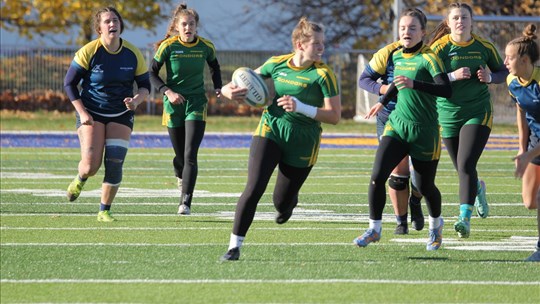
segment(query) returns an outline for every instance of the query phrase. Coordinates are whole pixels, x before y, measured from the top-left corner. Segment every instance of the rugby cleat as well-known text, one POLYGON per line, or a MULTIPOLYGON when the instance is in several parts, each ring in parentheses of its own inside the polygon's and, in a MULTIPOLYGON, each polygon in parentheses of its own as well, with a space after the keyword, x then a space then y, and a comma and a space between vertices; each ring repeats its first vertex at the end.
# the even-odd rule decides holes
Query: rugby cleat
POLYGON ((70 202, 72 202, 76 200, 80 195, 83 187, 85 183, 85 181, 81 181, 77 175, 69 185, 67 189, 67 197, 70 202))
POLYGON ((538 249, 530 256, 526 259, 525 260, 525 261, 532 262, 540 262, 540 248, 536 248, 538 249))
POLYGON ((381 232, 377 232, 373 229, 368 229, 364 234, 358 237, 353 240, 353 243, 359 247, 365 247, 370 243, 379 241, 381 237, 381 232))
POLYGON ((442 234, 444 223, 445 222, 441 219, 440 225, 438 228, 434 229, 429 229, 429 239, 427 243, 426 248, 429 252, 430 251, 438 250, 442 244, 442 234))
POLYGON ((479 179, 478 184, 478 188, 474 206, 476 207, 476 212, 479 217, 483 218, 487 218, 489 214, 489 208, 488 203, 486 197, 486 186, 484 181, 479 179))
POLYGON ((117 220, 113 217, 112 216, 109 210, 103 210, 105 211, 100 211, 97 216, 97 221, 102 222, 113 222, 117 220))
POLYGON ((225 254, 219 259, 222 261, 234 261, 239 260, 240 255, 240 251, 238 247, 234 247, 236 248, 229 249, 226 254, 225 254))
POLYGON ((177 214, 180 215, 190 215, 190 207, 184 204, 180 204, 178 210, 177 214))
POLYGON ((399 225, 398 223, 395 229, 394 234, 399 235, 405 235, 409 233, 408 225, 405 223, 400 223, 399 225))
POLYGON ((454 223, 454 228, 460 238, 468 238, 470 235, 470 220, 466 218, 459 216, 458 221, 454 223))
POLYGON ((418 198, 413 195, 411 195, 409 199, 409 204, 411 216, 411 221, 413 229, 419 231, 423 230, 425 221, 420 202, 421 198, 418 198))

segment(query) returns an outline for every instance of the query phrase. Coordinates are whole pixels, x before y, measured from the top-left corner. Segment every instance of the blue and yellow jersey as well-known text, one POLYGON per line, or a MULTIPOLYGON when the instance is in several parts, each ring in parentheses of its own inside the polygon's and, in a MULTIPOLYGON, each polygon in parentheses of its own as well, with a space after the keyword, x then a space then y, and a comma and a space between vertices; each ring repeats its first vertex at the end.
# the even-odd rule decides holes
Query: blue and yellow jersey
POLYGON ((205 94, 204 81, 204 68, 206 64, 216 59, 216 51, 213 43, 209 40, 198 36, 194 41, 190 43, 182 42, 178 35, 162 41, 153 59, 161 65, 165 64, 167 76, 165 83, 168 88, 182 95, 188 95, 205 94))
POLYGON ((507 80, 508 89, 513 101, 517 103, 522 110, 526 112, 526 118, 530 129, 536 136, 540 137, 540 67, 535 66, 533 71, 532 78, 526 82, 521 81, 519 78, 513 75, 508 75, 507 80))
MULTIPOLYGON (((371 79, 376 81, 380 79, 382 84, 386 85, 390 84, 393 80, 394 76, 394 70, 393 53, 402 48, 401 42, 397 41, 382 48, 374 54, 372 58, 366 67, 365 72, 369 75, 371 79)), ((385 107, 385 109, 390 112, 395 108, 396 100, 392 99, 385 107)), ((380 92, 371 92, 377 94, 380 92)))
POLYGON ((277 106, 277 99, 286 95, 294 96, 306 104, 317 107, 323 107, 324 103, 324 99, 339 95, 339 88, 336 76, 330 67, 321 62, 316 62, 310 66, 302 68, 291 65, 290 62, 294 55, 294 53, 284 55, 271 57, 263 64, 260 70, 261 75, 265 78, 272 78, 275 87, 276 95, 272 103, 268 108, 268 112, 275 117, 282 117, 292 122, 296 122, 304 125, 319 124, 321 123, 302 114, 294 112, 287 112, 281 107, 277 106))
POLYGON ((134 93, 134 82, 147 84, 150 89, 148 68, 142 54, 137 48, 127 41, 122 39, 120 48, 115 51, 108 50, 101 42, 100 38, 90 42, 77 51, 69 69, 74 69, 78 75, 82 76, 80 97, 86 109, 89 111, 107 116, 114 116, 127 110, 123 100, 127 97, 133 97, 134 93))
POLYGON ((493 71, 499 71, 504 69, 504 63, 495 46, 490 42, 474 34, 469 42, 461 43, 453 41, 449 33, 436 41, 430 46, 433 50, 442 61, 447 72, 452 72, 463 67, 469 67, 471 75, 471 79, 465 79, 452 82, 452 91, 453 93, 451 98, 438 98, 439 107, 443 108, 453 109, 457 107, 478 107, 485 108, 485 103, 491 102, 487 84, 479 80, 476 75, 481 66, 485 68, 486 66, 493 71))
MULTIPOLYGON (((433 78, 438 75, 445 72, 442 62, 428 46, 424 45, 417 51, 413 53, 404 53, 402 48, 393 54, 393 60, 395 65, 394 76, 404 76, 417 81, 433 83, 433 78)), ((438 116, 436 106, 436 97, 428 93, 410 88, 403 88, 398 92, 396 108, 390 115, 395 115, 405 121, 428 125, 438 125, 438 116)))

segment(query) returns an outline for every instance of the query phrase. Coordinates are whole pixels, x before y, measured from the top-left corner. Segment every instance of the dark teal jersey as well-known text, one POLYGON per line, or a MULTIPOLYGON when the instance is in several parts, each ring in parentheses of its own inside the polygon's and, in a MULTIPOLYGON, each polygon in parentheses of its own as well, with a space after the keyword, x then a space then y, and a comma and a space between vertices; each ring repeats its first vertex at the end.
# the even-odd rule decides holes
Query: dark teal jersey
POLYGON ((526 112, 526 117, 530 130, 538 137, 540 137, 540 67, 536 66, 533 71, 532 78, 527 82, 523 82, 517 77, 510 74, 507 78, 508 89, 513 101, 517 103, 522 110, 526 112))
MULTIPOLYGON (((74 69, 78 75, 82 76, 80 97, 84 105, 87 110, 104 116, 113 116, 118 115, 127 111, 124 101, 125 97, 132 97, 134 93, 134 82, 140 83, 145 82, 149 84, 149 76, 148 69, 142 54, 135 46, 125 40, 121 40, 121 47, 115 52, 108 50, 102 44, 99 38, 87 44, 77 51, 69 69, 74 69)), ((69 98, 75 98, 78 96, 73 96, 69 98)))

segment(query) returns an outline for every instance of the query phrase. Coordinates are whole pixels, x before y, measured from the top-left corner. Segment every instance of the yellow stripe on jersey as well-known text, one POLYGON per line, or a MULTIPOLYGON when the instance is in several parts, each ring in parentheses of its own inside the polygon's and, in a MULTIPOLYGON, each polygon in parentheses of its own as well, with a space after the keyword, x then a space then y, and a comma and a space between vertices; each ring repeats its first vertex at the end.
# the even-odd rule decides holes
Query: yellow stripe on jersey
POLYGON ((384 47, 375 53, 372 58, 369 62, 369 66, 377 73, 381 75, 385 75, 389 59, 397 48, 398 48, 402 45, 398 40, 384 47))
POLYGON ((293 57, 294 55, 294 53, 290 53, 290 54, 281 55, 277 56, 273 56, 268 59, 265 63, 280 63, 289 59, 293 57))
POLYGON ((214 44, 209 40, 201 37, 198 37, 202 43, 203 43, 209 47, 209 49, 210 47, 215 54, 216 51, 214 44))
POLYGON ((330 69, 327 65, 321 62, 316 62, 318 63, 315 63, 316 70, 318 75, 325 80, 326 86, 329 88, 330 94, 335 94, 335 95, 327 96, 325 97, 333 97, 333 96, 337 95, 339 91, 338 88, 338 81, 337 81, 335 73, 329 73, 330 69))
POLYGON ((497 64, 501 64, 501 61, 499 61, 500 56, 498 56, 498 52, 495 46, 489 41, 480 37, 475 34, 472 34, 472 37, 479 42, 486 48, 491 51, 491 52, 493 56, 492 56, 497 62, 497 64))
POLYGON ((135 72, 135 76, 138 76, 148 72, 148 67, 145 61, 145 59, 143 55, 140 51, 139 49, 129 42, 125 40, 121 40, 123 41, 123 47, 125 47, 132 51, 136 56, 137 60, 137 67, 135 72))
POLYGON ((432 72, 433 71, 437 71, 439 70, 443 72, 445 71, 444 65, 439 57, 435 55, 428 46, 423 46, 422 52, 422 56, 424 60, 430 64, 432 72))
POLYGON ((90 60, 97 51, 102 45, 100 39, 96 39, 96 40, 90 42, 84 46, 78 51, 76 52, 75 56, 74 61, 82 67, 87 70, 89 70, 90 62, 90 60))

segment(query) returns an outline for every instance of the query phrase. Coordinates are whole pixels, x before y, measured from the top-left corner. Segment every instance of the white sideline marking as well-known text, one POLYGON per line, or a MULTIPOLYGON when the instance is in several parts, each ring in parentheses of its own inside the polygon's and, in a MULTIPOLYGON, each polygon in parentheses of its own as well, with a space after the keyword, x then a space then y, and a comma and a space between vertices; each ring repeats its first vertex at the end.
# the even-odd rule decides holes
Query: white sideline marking
POLYGON ((490 285, 533 286, 540 285, 540 281, 535 282, 525 281, 471 281, 451 280, 447 281, 443 280, 387 280, 365 279, 289 279, 285 280, 265 279, 218 279, 214 280, 208 279, 199 280, 173 279, 168 280, 136 279, 90 279, 86 280, 80 279, 23 279, 19 280, 13 279, 1 279, 0 283, 35 284, 47 284, 51 283, 66 284, 138 284, 142 283, 151 284, 265 284, 269 283, 276 284, 317 284, 340 283, 357 283, 380 284, 420 284, 443 285, 451 284, 452 285, 490 285))

